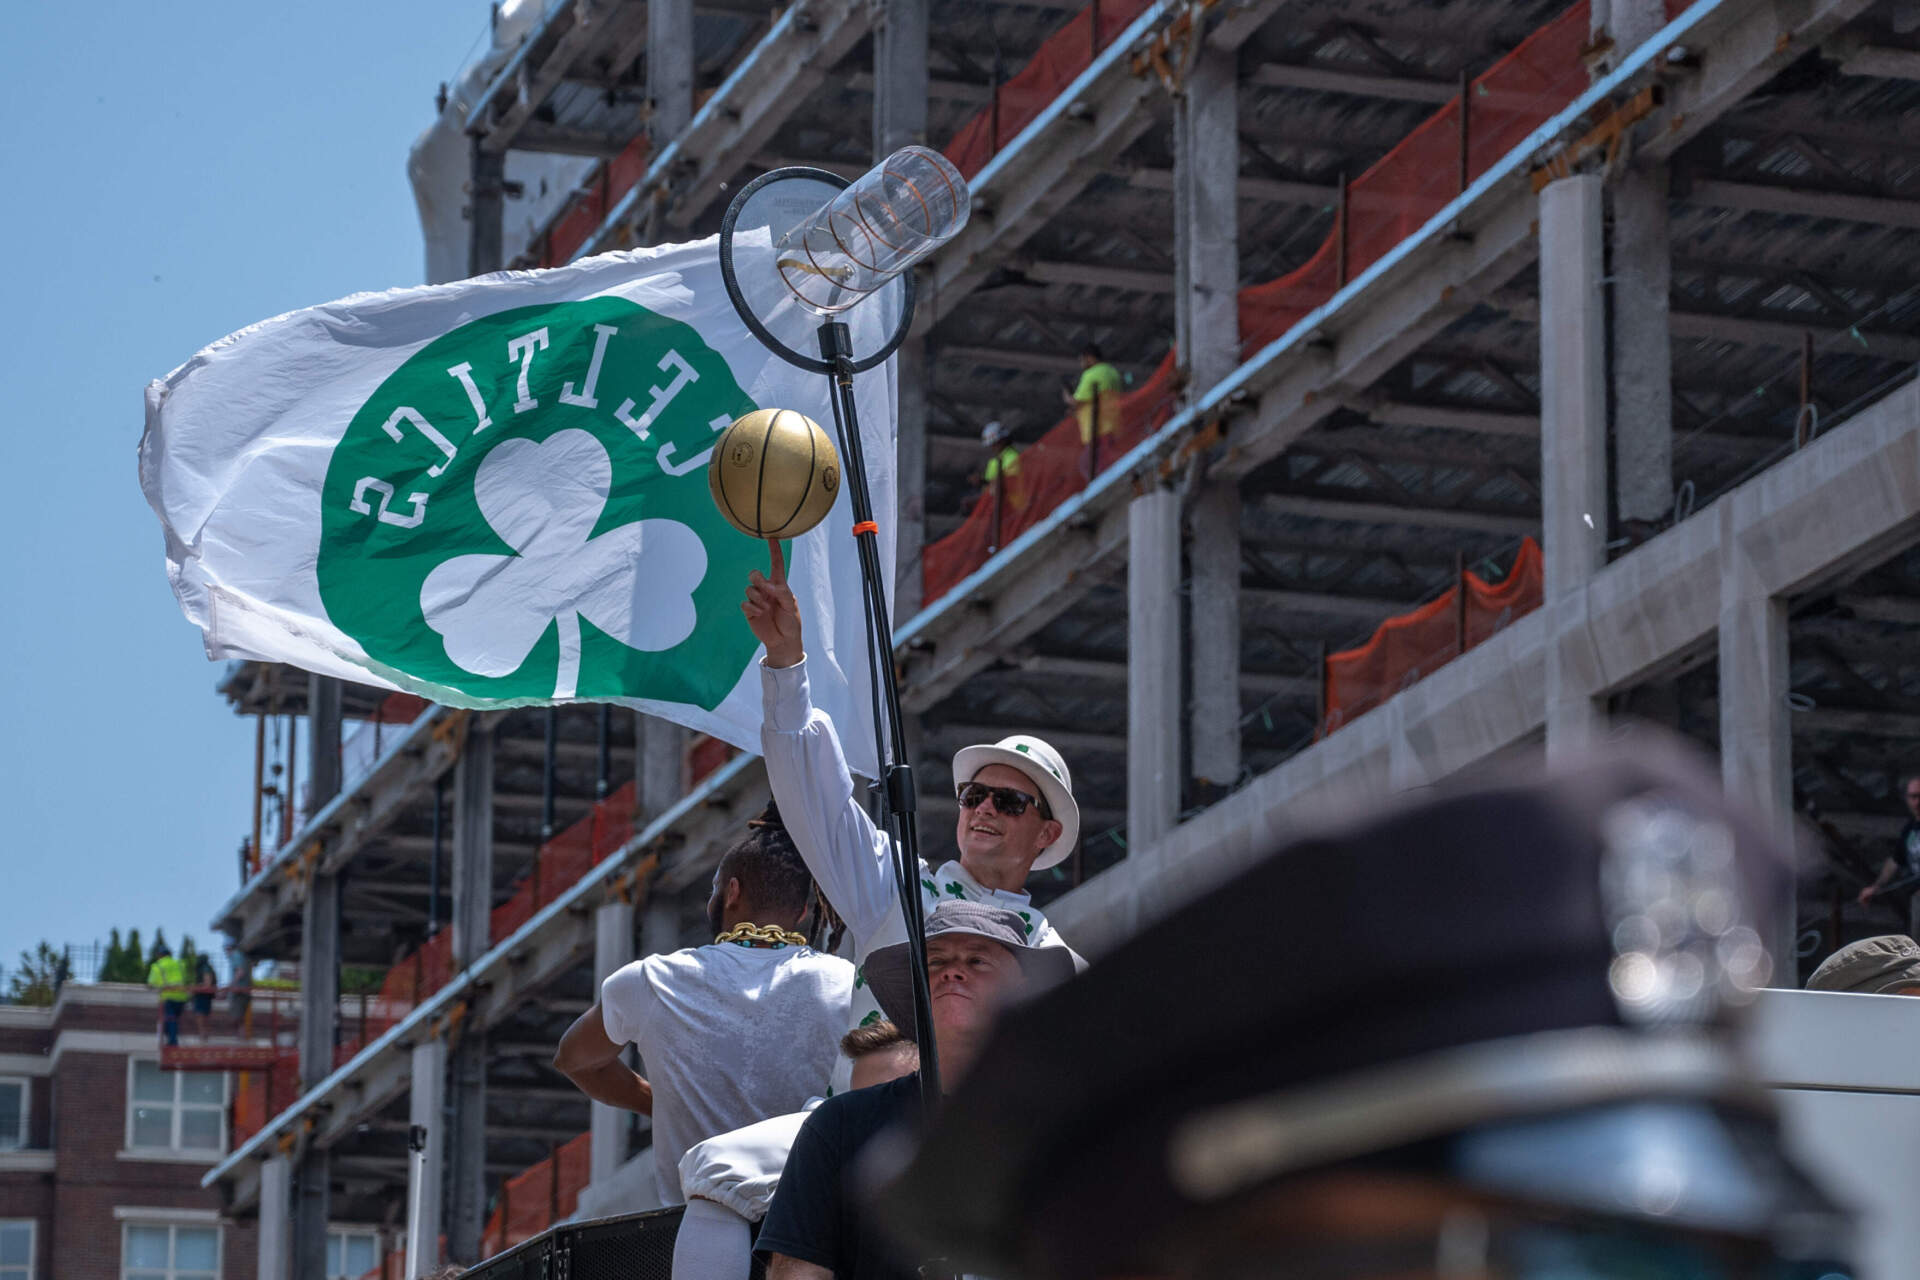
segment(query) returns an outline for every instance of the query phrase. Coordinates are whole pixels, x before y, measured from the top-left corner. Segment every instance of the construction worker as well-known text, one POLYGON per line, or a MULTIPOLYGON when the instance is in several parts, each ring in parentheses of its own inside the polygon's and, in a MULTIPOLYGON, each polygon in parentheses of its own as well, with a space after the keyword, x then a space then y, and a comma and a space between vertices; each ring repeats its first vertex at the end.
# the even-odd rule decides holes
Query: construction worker
POLYGON ((1062 392, 1066 405, 1076 411, 1082 445, 1087 449, 1082 472, 1089 478, 1098 471, 1100 454, 1104 451, 1096 439, 1096 423, 1099 441, 1107 441, 1117 434, 1119 423, 1119 399, 1123 384, 1122 374, 1105 359, 1098 344, 1088 343, 1081 349, 1080 358, 1082 372, 1074 390, 1062 392))
POLYGON ((987 423, 982 432, 981 441, 989 456, 983 472, 983 483, 993 502, 989 552, 996 551, 1001 544, 1006 514, 1024 505, 1024 486, 1019 484, 1020 468, 1020 453, 1011 443, 1011 434, 998 419, 987 423))
POLYGON ((188 979, 184 964, 162 943, 156 946, 156 955, 150 966, 146 981, 148 986, 158 989, 162 1002, 164 1044, 168 1046, 178 1045, 179 1020, 188 998, 188 979))

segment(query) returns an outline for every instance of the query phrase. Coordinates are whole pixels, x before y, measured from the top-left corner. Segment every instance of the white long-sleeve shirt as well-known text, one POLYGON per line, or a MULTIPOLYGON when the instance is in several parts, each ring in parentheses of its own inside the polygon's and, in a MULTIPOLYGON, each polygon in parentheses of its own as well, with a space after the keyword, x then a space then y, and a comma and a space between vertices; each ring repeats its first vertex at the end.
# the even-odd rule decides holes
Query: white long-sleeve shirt
MULTIPOLYGON (((768 778, 784 824, 821 889, 847 925, 858 965, 876 948, 907 940, 893 872, 891 836, 877 829, 855 796, 854 784, 830 717, 811 704, 804 660, 791 668, 762 667, 764 714, 761 742, 768 778)), ((930 913, 940 901, 958 898, 1012 910, 1025 921, 1029 942, 1038 946, 1067 946, 1026 892, 984 888, 954 859, 933 870, 922 859, 920 877, 923 911, 930 913)), ((878 1019, 880 1010, 862 976, 856 973, 849 1026, 859 1026, 878 1019)), ((842 1090, 851 1067, 844 1062, 836 1075, 835 1091, 842 1090)))

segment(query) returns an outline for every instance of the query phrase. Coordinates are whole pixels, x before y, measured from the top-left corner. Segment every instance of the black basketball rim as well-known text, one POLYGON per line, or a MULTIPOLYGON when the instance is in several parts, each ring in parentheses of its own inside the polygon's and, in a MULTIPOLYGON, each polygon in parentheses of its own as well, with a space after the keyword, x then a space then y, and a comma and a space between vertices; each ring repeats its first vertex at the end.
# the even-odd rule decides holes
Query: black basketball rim
MULTIPOLYGON (((777 181, 805 178, 822 181, 843 190, 853 184, 837 173, 804 166, 790 166, 766 172, 742 187, 729 204, 721 222, 719 252, 721 272, 729 300, 747 328, 761 344, 787 362, 810 373, 833 374, 837 366, 815 356, 810 356, 786 346, 750 311, 741 292, 734 269, 732 243, 738 215, 746 200, 759 190, 777 181)), ((912 322, 916 300, 914 273, 910 270, 899 274, 904 293, 900 318, 892 334, 875 353, 850 362, 850 372, 859 373, 878 367, 897 350, 906 338, 912 322)))

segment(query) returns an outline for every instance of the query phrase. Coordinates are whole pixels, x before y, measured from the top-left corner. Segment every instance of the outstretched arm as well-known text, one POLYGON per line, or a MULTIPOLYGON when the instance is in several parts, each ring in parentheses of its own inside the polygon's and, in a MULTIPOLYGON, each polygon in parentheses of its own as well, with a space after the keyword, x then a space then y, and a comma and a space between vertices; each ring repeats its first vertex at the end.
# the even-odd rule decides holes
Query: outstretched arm
POLYGON ((620 1058, 624 1045, 616 1042, 607 1034, 601 1004, 597 1002, 578 1018, 561 1038, 552 1064, 591 1099, 615 1107, 648 1115, 652 1114, 652 1090, 648 1081, 626 1065, 620 1058))
POLYGON ((762 666, 764 713, 761 741, 769 782, 786 827, 823 892, 848 925, 861 953, 897 906, 889 843, 855 797, 855 786, 831 720, 810 704, 801 617, 787 578, 779 542, 770 540, 770 574, 751 573, 743 610, 751 630, 768 651, 762 666))
POLYGON ((1869 903, 1879 890, 1892 881, 1898 873, 1899 867, 1895 859, 1890 857, 1884 861, 1877 878, 1872 884, 1862 889, 1858 896, 1858 901, 1863 905, 1869 903))

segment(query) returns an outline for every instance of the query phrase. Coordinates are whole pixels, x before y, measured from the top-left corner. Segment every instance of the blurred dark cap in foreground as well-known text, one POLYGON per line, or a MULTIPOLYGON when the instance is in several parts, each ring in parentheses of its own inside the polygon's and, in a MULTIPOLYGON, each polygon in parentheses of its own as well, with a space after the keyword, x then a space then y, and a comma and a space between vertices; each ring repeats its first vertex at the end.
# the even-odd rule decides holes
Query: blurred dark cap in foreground
POLYGON ((1708 1235, 1758 1254, 1828 1251, 1838 1218, 1778 1154, 1765 1095, 1741 1077, 1726 1043, 1730 1012, 1768 978, 1763 914, 1791 903, 1790 854, 1687 747, 1638 732, 1554 769, 1518 758, 1495 780, 1429 790, 1278 849, 1260 865, 1162 919, 1078 979, 1008 1014, 991 1045, 878 1205, 894 1231, 951 1270, 1018 1276, 1185 1272, 1230 1273, 1245 1264, 1265 1274, 1347 1275, 1416 1264, 1430 1268, 1461 1203, 1531 1206, 1515 1231, 1479 1227, 1480 1254, 1561 1248, 1527 1235, 1540 1215, 1708 1235))

